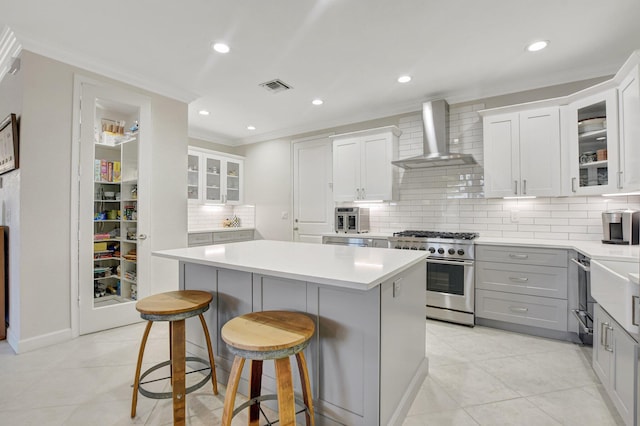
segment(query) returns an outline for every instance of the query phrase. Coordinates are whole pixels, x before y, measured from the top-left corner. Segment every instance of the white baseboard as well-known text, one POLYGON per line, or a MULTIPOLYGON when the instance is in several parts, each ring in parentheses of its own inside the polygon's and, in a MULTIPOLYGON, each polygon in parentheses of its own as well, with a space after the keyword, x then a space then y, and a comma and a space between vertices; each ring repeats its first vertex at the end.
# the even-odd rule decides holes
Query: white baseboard
POLYGON ((59 343, 68 341, 72 339, 72 332, 71 328, 66 329, 38 336, 22 340, 18 340, 9 327, 8 332, 8 341, 10 345, 16 353, 22 353, 31 351, 59 343))

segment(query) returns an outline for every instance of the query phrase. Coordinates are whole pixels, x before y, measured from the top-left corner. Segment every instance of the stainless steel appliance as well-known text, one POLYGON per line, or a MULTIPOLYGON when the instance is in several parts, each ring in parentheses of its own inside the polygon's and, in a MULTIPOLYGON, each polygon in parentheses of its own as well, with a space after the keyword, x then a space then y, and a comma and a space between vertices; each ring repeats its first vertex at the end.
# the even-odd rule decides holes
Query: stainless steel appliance
POLYGON ((634 245, 639 244, 640 232, 640 211, 634 210, 611 210, 602 213, 603 235, 603 243, 611 244, 634 245))
POLYGON ((389 244, 387 238, 373 238, 361 236, 322 236, 322 244, 335 245, 341 245, 362 247, 388 248, 389 244))
POLYGON ((582 254, 578 254, 575 258, 570 259, 578 268, 577 274, 578 278, 578 308, 572 311, 578 322, 578 336, 580 341, 585 345, 593 345, 593 330, 594 308, 595 301, 591 296, 590 271, 590 259, 582 254))
POLYGON ((427 259, 426 304, 426 317, 473 326, 475 321, 474 314, 474 246, 473 239, 478 238, 478 233, 461 233, 426 231, 402 231, 389 238, 391 248, 429 251, 430 255, 427 259))
POLYGON ((335 231, 338 233, 365 233, 369 231, 369 209, 362 207, 335 207, 335 231))

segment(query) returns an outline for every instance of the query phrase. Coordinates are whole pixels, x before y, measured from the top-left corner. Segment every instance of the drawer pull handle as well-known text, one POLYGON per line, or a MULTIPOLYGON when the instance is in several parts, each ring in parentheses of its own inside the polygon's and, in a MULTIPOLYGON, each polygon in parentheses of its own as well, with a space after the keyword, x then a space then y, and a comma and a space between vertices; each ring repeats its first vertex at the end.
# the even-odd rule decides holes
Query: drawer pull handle
POLYGON ((632 324, 638 326, 640 326, 640 318, 639 320, 640 312, 640 297, 636 296, 632 296, 632 324))
POLYGON ((528 257, 528 255, 526 254, 516 254, 510 253, 509 256, 510 258, 519 259, 527 259, 528 257))
POLYGON ((526 277, 509 277, 510 280, 516 282, 528 282, 528 278, 526 277))
POLYGON ((521 313, 525 313, 528 312, 528 308, 524 307, 514 307, 510 306, 509 309, 513 312, 521 313))

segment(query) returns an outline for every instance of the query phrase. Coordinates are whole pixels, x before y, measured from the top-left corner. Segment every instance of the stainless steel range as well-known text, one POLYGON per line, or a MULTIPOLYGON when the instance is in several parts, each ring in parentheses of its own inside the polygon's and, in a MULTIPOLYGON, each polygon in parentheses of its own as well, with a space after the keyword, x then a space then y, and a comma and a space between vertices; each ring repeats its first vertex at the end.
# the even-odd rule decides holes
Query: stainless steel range
POLYGON ((389 238, 390 248, 414 250, 424 250, 430 252, 427 262, 426 303, 427 317, 473 326, 474 322, 474 239, 478 237, 478 233, 469 233, 425 231, 402 231, 389 238))

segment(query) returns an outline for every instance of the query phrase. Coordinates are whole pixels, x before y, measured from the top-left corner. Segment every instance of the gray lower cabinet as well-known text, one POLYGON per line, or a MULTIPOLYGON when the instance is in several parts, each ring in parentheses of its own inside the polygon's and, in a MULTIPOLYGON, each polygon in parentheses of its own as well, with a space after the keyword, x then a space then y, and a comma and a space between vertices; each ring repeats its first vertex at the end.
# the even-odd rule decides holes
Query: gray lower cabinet
POLYGON ((238 230, 236 231, 202 232, 190 232, 188 235, 188 247, 201 246, 205 245, 229 243, 234 242, 254 240, 254 230, 238 230))
MULTIPOLYGON (((283 309, 305 312, 316 320, 316 333, 305 352, 308 364, 316 414, 316 425, 376 425, 401 424, 406 412, 400 414, 396 408, 404 404, 409 410, 408 389, 414 388, 416 393, 426 374, 425 345, 425 329, 414 324, 424 324, 424 305, 415 301, 424 299, 424 286, 426 269, 422 263, 411 268, 367 291, 356 290, 188 263, 181 264, 181 288, 198 289, 213 292, 214 298, 211 308, 204 314, 211 334, 219 382, 226 383, 233 360, 218 332, 230 318, 254 311, 283 309)), ((198 318, 189 318, 187 322, 187 351, 206 358, 206 345, 198 318)), ((268 362, 264 364, 263 381, 263 393, 275 393, 274 367, 268 362)), ((239 389, 241 393, 247 394, 248 367, 244 370, 239 389)), ((292 366, 296 390, 300 389, 296 362, 292 366)))
POLYGON ((638 407, 636 403, 638 399, 638 391, 636 383, 639 371, 638 370, 639 345, 600 305, 596 305, 595 309, 592 363, 593 368, 619 413, 627 426, 636 425, 638 420, 638 407))
MULTIPOLYGON (((527 327, 532 331, 534 328, 566 333, 568 329, 568 254, 566 250, 531 247, 492 246, 478 244, 476 248, 476 273, 475 277, 476 297, 476 322, 482 324, 484 319, 527 327)), ((526 328, 517 331, 527 332, 526 328)), ((558 337, 558 335, 549 335, 549 337, 558 337)))

